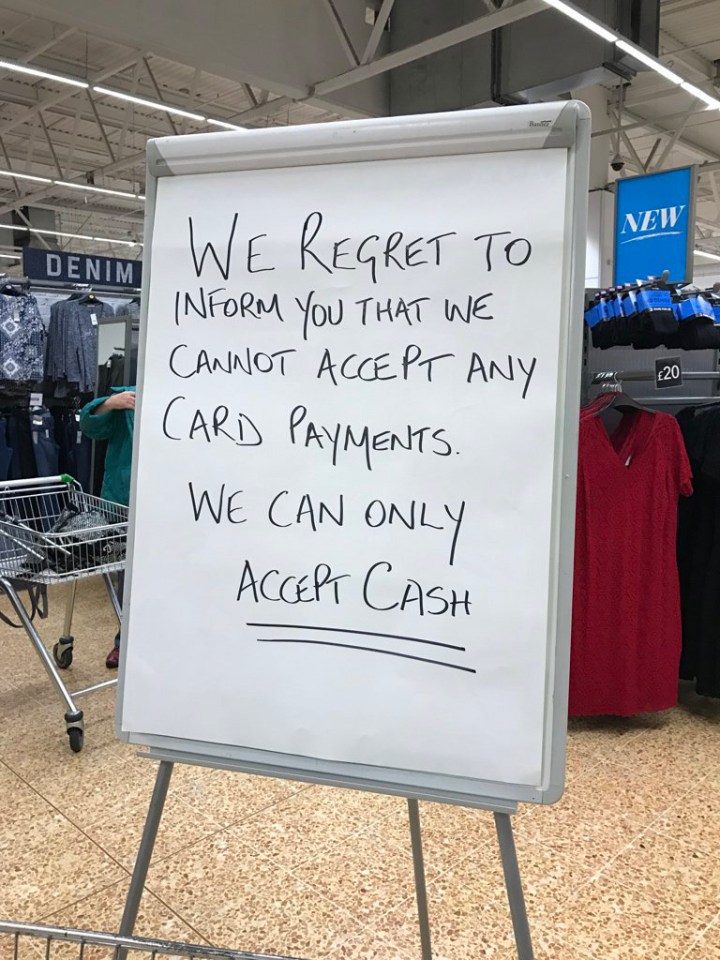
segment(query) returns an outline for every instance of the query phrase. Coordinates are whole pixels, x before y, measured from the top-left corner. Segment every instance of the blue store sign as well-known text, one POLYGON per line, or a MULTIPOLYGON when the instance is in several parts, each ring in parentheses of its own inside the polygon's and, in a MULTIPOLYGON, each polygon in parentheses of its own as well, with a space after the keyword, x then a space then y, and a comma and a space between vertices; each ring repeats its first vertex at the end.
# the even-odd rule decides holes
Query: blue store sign
POLYGON ((108 287, 129 288, 139 288, 141 284, 142 261, 83 254, 79 254, 26 247, 23 251, 23 270, 26 276, 35 280, 50 280, 68 283, 80 283, 108 287))
POLYGON ((639 177, 619 180, 616 184, 615 259, 614 281, 616 285, 659 276, 668 269, 671 281, 681 282, 691 280, 695 222, 695 191, 696 173, 693 167, 688 167, 639 177))

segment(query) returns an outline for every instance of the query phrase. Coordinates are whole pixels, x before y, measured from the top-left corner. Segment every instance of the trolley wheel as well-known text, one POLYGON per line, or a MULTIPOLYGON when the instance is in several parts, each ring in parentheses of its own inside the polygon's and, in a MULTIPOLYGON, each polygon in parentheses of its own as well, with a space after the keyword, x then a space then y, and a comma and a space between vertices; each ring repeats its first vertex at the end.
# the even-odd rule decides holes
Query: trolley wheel
POLYGON ((84 731, 78 728, 72 728, 67 731, 69 739, 70 748, 72 752, 79 753, 83 749, 84 739, 84 731))
POLYGON ((53 656, 57 666, 61 669, 68 669, 71 665, 73 661, 73 649, 72 644, 68 645, 58 642, 53 647, 53 656))

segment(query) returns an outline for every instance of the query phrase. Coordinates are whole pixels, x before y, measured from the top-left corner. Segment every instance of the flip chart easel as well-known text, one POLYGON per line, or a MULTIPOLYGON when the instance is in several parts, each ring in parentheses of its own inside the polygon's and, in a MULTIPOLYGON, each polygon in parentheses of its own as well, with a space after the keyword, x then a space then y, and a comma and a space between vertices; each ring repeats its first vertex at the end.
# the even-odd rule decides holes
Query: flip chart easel
MULTIPOLYGON (((120 935, 129 936, 133 934, 139 911, 141 899, 161 821, 175 760, 163 759, 160 763, 137 857, 135 863, 119 931, 120 935)), ((518 960, 533 960, 534 955, 512 828, 511 813, 495 810, 494 815, 498 842, 517 951, 518 960)), ((417 799, 407 799, 422 960, 433 960, 431 925, 426 884, 419 805, 417 799)), ((257 955, 248 951, 248 959, 257 955)))
POLYGON ((418 800, 458 804, 493 811, 519 958, 531 960, 532 950, 510 819, 519 802, 552 803, 563 793, 580 365, 590 119, 586 106, 569 103, 166 139, 148 145, 147 225, 128 573, 117 732, 161 762, 120 932, 131 934, 174 764, 181 762, 401 796, 407 798, 423 957, 432 955, 418 800), (167 605, 155 595, 158 569, 171 586, 167 605))

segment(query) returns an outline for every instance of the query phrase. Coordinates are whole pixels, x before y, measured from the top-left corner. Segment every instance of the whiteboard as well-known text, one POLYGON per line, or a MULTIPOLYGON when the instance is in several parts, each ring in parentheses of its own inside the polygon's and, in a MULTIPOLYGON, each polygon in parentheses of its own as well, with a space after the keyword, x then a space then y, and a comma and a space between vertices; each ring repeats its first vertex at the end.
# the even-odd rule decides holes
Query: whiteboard
POLYGON ((588 113, 577 103, 160 140, 151 145, 143 330, 131 515, 131 560, 126 597, 118 723, 123 738, 200 762, 227 762, 283 775, 470 802, 555 799, 562 792, 572 556, 584 206, 587 200, 588 113))

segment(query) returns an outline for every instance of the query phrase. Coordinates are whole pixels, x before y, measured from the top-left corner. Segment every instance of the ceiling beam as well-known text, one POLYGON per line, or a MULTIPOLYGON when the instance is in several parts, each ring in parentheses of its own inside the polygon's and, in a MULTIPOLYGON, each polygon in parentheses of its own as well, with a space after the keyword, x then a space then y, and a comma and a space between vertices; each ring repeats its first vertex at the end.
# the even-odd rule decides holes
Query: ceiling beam
POLYGON ((334 77, 317 83, 308 91, 309 96, 321 98, 437 52, 447 49, 521 20, 547 9, 547 5, 541 0, 521 0, 512 6, 470 21, 465 24, 439 34, 424 41, 385 55, 369 63, 360 65, 334 77))
MULTIPOLYGON (((40 112, 60 103, 71 99, 81 92, 81 88, 66 88, 59 92, 39 101, 20 116, 0 125, 0 136, 6 133, 34 117, 38 116, 40 112)), ((130 60, 123 60, 97 74, 88 80, 92 83, 99 83, 118 73, 122 72, 135 64, 142 55, 138 54, 130 60)))
MULTIPOLYGON (((688 110, 651 119, 641 117, 626 108, 625 116, 631 119, 631 123, 623 125, 621 129, 627 133, 634 130, 644 129, 651 130, 666 136, 672 136, 674 132, 673 128, 663 125, 671 121, 684 120, 688 115, 688 110)), ((712 161, 720 159, 719 155, 686 137, 682 137, 679 142, 685 147, 701 157, 712 161)), ((617 134, 617 127, 613 127, 597 131, 592 133, 593 138, 617 134)), ((690 116, 706 114, 707 108, 690 109, 690 116)))
POLYGON ((321 0, 322 7, 326 10, 344 53, 350 65, 354 67, 359 65, 360 60, 356 50, 346 29, 342 19, 333 0, 321 0))
POLYGON ((690 110, 686 117, 676 129, 668 140, 654 168, 655 170, 659 170, 663 168, 666 161, 675 147, 681 139, 684 130, 692 114, 690 110))
POLYGON ((86 94, 97 126, 111 162, 114 162, 117 158, 109 139, 104 125, 99 113, 90 89, 87 89, 86 94))
MULTIPOLYGON (((28 64, 33 60, 72 35, 77 32, 75 27, 70 27, 53 36, 48 40, 23 53, 19 56, 12 58, 17 60, 21 63, 28 64)), ((0 73, 5 73, 5 71, 0 71, 0 73)))
POLYGON ((677 52, 671 54, 664 52, 663 47, 670 50, 677 50, 681 45, 680 41, 669 32, 663 29, 659 30, 660 53, 659 58, 666 60, 671 56, 675 65, 680 64, 699 77, 708 80, 712 79, 715 73, 714 66, 710 60, 697 53, 689 51, 677 52))
MULTIPOLYGON (((138 163, 145 163, 145 152, 143 151, 114 162, 87 172, 96 175, 103 176, 126 169, 138 163)), ((0 205, 0 215, 15 209, 21 205, 27 205, 37 200, 56 193, 63 188, 52 185, 26 194, 21 201, 0 205)))
POLYGON ((363 53, 360 60, 360 64, 365 64, 373 60, 380 44, 387 23, 396 0, 382 0, 382 4, 379 11, 377 12, 375 22, 363 53))
POLYGON ((144 214, 133 214, 115 209, 111 210, 88 203, 83 203, 82 207, 66 205, 40 200, 33 203, 34 207, 60 213, 66 215, 76 215, 86 212, 97 218, 105 218, 112 221, 126 222, 134 226, 142 227, 144 223, 144 214))
MULTIPOLYGON (((166 101, 156 79, 151 67, 147 55, 141 60, 149 77, 156 97, 162 104, 166 101)), ((163 113, 163 119, 169 129, 171 135, 178 136, 178 128, 172 116, 168 113, 163 113)))

